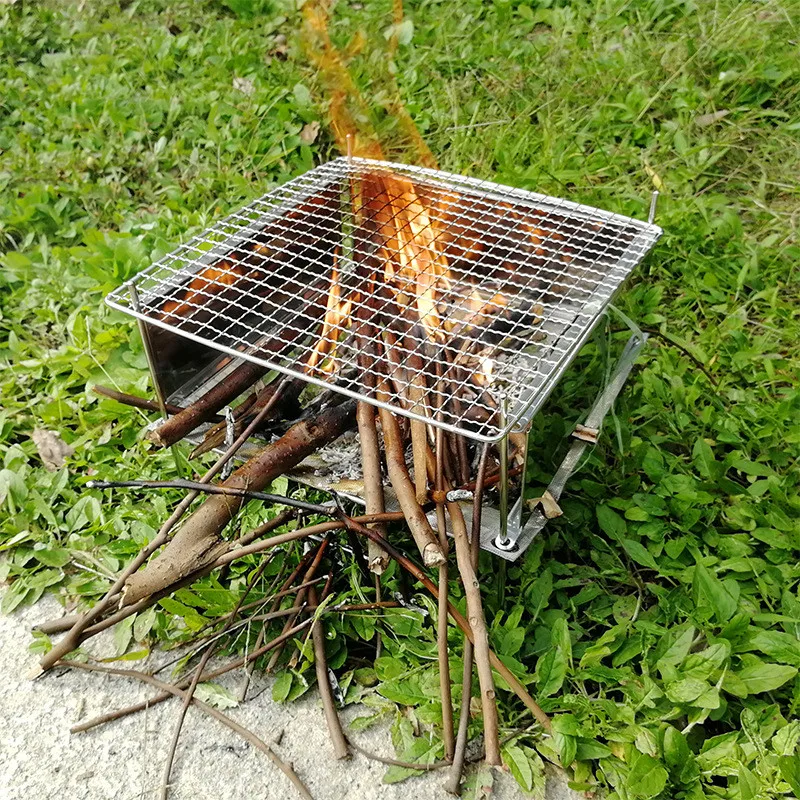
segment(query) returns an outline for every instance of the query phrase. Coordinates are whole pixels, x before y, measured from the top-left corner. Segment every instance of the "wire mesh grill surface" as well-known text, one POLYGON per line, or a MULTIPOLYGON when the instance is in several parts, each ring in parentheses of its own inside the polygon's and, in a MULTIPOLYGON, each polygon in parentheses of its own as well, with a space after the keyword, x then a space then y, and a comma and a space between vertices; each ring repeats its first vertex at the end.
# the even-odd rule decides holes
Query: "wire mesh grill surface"
POLYGON ((136 294, 124 285, 108 296, 109 305, 195 341, 482 441, 494 441, 528 423, 588 335, 617 288, 660 236, 659 227, 558 199, 432 170, 357 158, 339 158, 285 184, 205 231, 136 277, 136 294))

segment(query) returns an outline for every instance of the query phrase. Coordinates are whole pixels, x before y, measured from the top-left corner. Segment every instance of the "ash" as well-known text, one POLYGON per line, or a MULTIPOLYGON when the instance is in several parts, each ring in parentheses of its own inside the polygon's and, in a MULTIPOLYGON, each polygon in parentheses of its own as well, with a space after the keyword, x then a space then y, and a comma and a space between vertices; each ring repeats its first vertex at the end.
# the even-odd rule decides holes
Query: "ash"
POLYGON ((351 431, 344 434, 332 443, 319 450, 315 454, 317 463, 314 470, 317 475, 322 475, 334 482, 345 480, 359 480, 363 477, 360 446, 356 432, 351 431))

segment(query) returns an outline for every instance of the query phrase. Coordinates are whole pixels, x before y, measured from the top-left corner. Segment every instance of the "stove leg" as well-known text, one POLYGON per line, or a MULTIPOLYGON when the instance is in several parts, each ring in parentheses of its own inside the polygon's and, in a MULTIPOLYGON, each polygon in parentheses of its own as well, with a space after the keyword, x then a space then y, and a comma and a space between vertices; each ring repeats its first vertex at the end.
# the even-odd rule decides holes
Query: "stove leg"
POLYGON ((128 285, 131 303, 133 310, 137 316, 137 321, 141 336, 145 353, 149 368, 157 401, 163 418, 167 420, 168 414, 166 408, 166 403, 157 375, 151 340, 150 341, 149 331, 146 324, 139 315, 142 313, 138 292, 134 283, 130 282, 128 285))
POLYGON ((508 533, 508 501, 509 489, 508 466, 508 439, 506 435, 500 440, 499 445, 500 474, 499 493, 500 530, 496 544, 500 547, 508 546, 510 539, 508 533))
MULTIPOLYGON (((148 327, 141 317, 141 307, 138 292, 134 282, 128 284, 132 308, 137 315, 137 320, 139 328, 155 394, 163 419, 167 419, 166 401, 164 395, 155 366, 155 360, 148 327)), ((190 473, 186 459, 181 457, 178 449, 174 446, 170 448, 178 475, 184 477, 190 473)))

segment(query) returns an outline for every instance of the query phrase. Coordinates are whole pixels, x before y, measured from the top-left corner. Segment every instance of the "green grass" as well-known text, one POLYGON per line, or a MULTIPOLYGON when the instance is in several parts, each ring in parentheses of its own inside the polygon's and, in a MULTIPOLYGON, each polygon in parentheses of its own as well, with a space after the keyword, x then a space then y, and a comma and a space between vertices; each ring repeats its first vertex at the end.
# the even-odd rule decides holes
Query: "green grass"
MULTIPOLYGON (((369 45, 350 63, 392 157, 411 160, 393 118, 384 111, 390 66, 409 111, 444 168, 644 217, 653 187, 662 191, 658 220, 666 234, 618 299, 622 310, 685 347, 694 357, 654 336, 592 456, 568 487, 564 514, 508 573, 503 599, 496 584, 486 584, 494 647, 555 717, 555 737, 529 733, 505 747, 505 759, 523 786, 541 786, 541 756, 573 765, 576 786, 608 786, 611 798, 774 798, 800 795, 800 644, 798 450, 800 443, 798 240, 800 147, 800 7, 792 0, 756 2, 480 2, 409 2, 405 32, 393 64, 386 64, 384 32, 391 21, 390 2, 340 5, 331 32, 342 47, 363 27, 369 45)), ((102 306, 103 294, 207 223, 333 154, 319 79, 307 65, 299 37, 300 15, 292 4, 212 2, 0 6, 0 361, 1 543, 6 612, 53 589, 67 601, 90 602, 152 533, 175 497, 83 490, 87 476, 162 477, 175 472, 172 456, 149 451, 140 436, 146 417, 92 396, 86 388, 99 381, 142 393, 149 390, 143 354, 133 325, 102 306), (55 430, 76 449, 65 470, 46 472, 30 437, 35 426, 55 430), (324 124, 318 141, 306 146, 298 135, 314 119, 324 124)), ((435 650, 431 621, 403 611, 337 620, 331 658, 350 700, 363 699, 393 725, 395 744, 403 758, 434 758, 438 755, 435 650), (384 655, 371 667, 375 627, 383 632, 384 655), (416 722, 434 731, 433 746, 415 736, 416 722)), ((588 345, 534 426, 531 454, 532 495, 546 483, 567 443, 565 437, 601 382, 620 334, 603 334, 588 345)), ((211 578, 119 631, 119 650, 141 655, 151 644, 183 640, 204 620, 230 609, 254 566, 238 565, 223 587, 211 578)), ((305 657, 275 685, 280 700, 306 691, 309 663, 305 657)), ((529 720, 512 695, 500 691, 502 722, 510 729, 529 720)), ((351 565, 344 565, 340 596, 367 596, 351 565)), ((249 507, 245 525, 271 511, 249 507)))

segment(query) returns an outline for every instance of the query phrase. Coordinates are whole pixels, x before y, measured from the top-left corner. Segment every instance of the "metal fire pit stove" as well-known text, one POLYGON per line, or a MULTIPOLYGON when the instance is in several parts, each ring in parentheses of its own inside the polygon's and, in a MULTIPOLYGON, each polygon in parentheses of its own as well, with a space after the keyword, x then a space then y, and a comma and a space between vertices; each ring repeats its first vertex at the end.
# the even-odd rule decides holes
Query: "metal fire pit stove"
MULTIPOLYGON (((608 307, 615 291, 660 237, 661 229, 650 220, 644 222, 555 198, 434 170, 346 156, 313 169, 217 223, 110 294, 108 305, 139 318, 160 404, 177 397, 186 403, 221 379, 244 359, 480 442, 497 442, 505 469, 509 433, 525 430, 608 307), (387 253, 400 268, 413 261, 414 287, 403 270, 386 273, 387 253), (378 399, 372 387, 388 374, 394 388, 378 399), (364 201, 368 186, 386 187, 380 203, 364 201), (422 397, 409 404, 404 388, 424 386, 422 397), (427 279, 436 289, 431 295, 419 288, 427 279), (389 236, 385 223, 402 214, 389 236), (413 319, 403 312, 413 306, 413 319)), ((614 376, 595 404, 548 491, 554 501, 617 395, 646 337, 625 317, 633 332, 614 376)), ((508 479, 502 476, 498 528, 481 545, 509 560, 518 557, 548 520, 548 501, 536 507, 523 525, 523 486, 515 506, 508 511, 508 479)))

